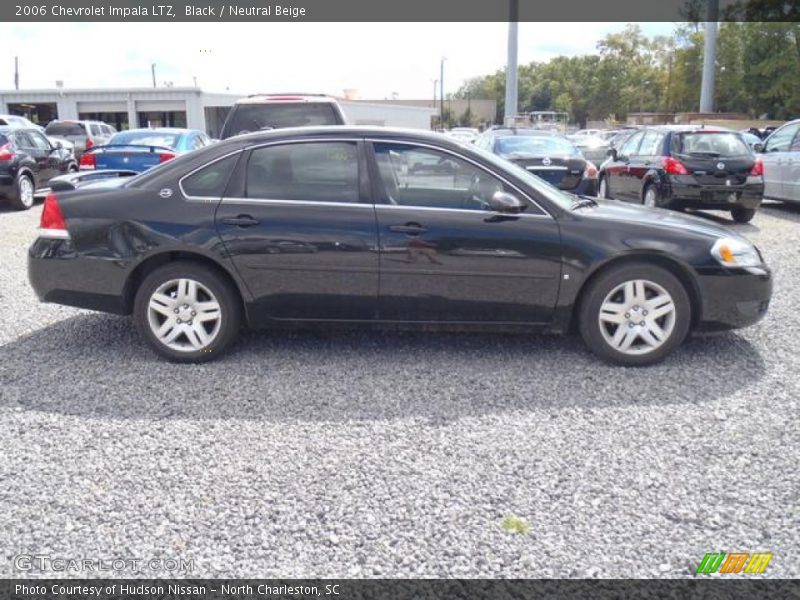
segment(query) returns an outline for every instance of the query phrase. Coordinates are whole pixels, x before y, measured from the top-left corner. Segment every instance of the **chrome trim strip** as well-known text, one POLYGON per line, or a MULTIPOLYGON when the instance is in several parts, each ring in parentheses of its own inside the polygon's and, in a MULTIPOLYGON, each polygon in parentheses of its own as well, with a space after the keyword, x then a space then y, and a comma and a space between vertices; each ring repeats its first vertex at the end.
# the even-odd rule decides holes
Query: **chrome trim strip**
POLYGON ((51 239, 71 239, 70 233, 66 230, 59 229, 39 228, 38 231, 38 237, 42 238, 51 239))
MULTIPOLYGON (((365 138, 365 141, 372 143, 401 144, 411 146, 423 147, 452 155, 471 164, 480 169, 487 172, 514 189, 530 202, 534 206, 544 214, 540 215, 553 219, 554 218, 549 212, 538 203, 527 193, 523 191, 516 185, 512 183, 494 171, 464 155, 443 147, 422 142, 373 138, 365 138)), ((384 204, 376 204, 376 206, 384 206, 384 204)))
POLYGON ((259 198, 244 198, 224 197, 220 200, 226 204, 265 204, 288 205, 332 206, 360 207, 363 208, 372 208, 377 205, 371 203, 353 202, 335 202, 298 200, 259 198))
POLYGON ((485 216, 519 217, 534 218, 553 218, 547 214, 524 213, 526 212, 516 213, 503 212, 488 210, 451 208, 443 207, 415 206, 401 205, 375 204, 375 209, 388 209, 395 210, 402 209, 414 211, 438 211, 477 214, 485 216))

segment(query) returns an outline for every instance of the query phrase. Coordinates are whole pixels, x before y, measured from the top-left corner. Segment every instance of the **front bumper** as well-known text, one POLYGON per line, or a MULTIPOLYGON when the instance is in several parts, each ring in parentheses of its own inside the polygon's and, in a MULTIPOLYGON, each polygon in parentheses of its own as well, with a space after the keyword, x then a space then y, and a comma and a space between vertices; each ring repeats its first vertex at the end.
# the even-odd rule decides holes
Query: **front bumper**
POLYGON ((749 178, 744 185, 712 185, 698 184, 692 176, 670 176, 667 185, 667 196, 673 204, 688 208, 715 209, 724 210, 734 208, 757 209, 761 204, 764 188, 763 180, 759 178, 749 178))
POLYGON ((765 266, 749 269, 730 269, 719 266, 699 270, 697 279, 702 303, 702 313, 697 329, 701 331, 718 331, 746 327, 759 321, 766 314, 773 291, 773 278, 771 270, 765 266))
POLYGON ((29 249, 28 262, 28 275, 29 281, 38 298, 42 301, 119 314, 128 314, 130 310, 125 301, 125 292, 126 272, 117 261, 80 256, 75 250, 70 239, 54 239, 38 237, 29 249))

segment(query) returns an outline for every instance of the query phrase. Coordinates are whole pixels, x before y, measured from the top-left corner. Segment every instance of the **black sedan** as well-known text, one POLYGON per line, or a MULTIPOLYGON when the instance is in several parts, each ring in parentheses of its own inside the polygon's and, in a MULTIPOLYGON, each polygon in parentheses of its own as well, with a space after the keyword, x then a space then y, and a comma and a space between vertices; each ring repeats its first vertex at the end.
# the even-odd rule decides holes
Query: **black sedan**
POLYGON ((487 131, 475 142, 476 145, 518 165, 563 190, 583 195, 596 195, 598 171, 594 163, 588 160, 574 143, 565 137, 555 132, 528 128, 495 128, 487 131))
POLYGON ((46 194, 49 181, 58 175, 78 171, 78 166, 72 152, 62 147, 58 141, 54 146, 48 138, 35 128, 25 128, 0 126, 0 196, 18 210, 27 210, 33 206, 35 197, 46 194))
POLYGON ((643 129, 633 135, 619 147, 610 149, 610 158, 601 165, 599 196, 606 198, 612 198, 643 204, 651 207, 729 210, 735 221, 743 223, 751 220, 761 202, 764 191, 764 166, 762 160, 756 157, 740 133, 729 130, 691 126, 662 126, 643 129))
POLYGON ((177 362, 211 360, 230 346, 243 326, 260 327, 301 322, 468 327, 566 332, 576 325, 589 347, 601 358, 628 366, 657 362, 678 347, 691 329, 726 329, 751 325, 764 315, 772 293, 772 275, 755 246, 731 230, 694 217, 567 194, 525 170, 494 155, 435 134, 379 128, 329 127, 275 130, 236 137, 177 158, 133 178, 111 178, 70 191, 53 191, 45 201, 39 233, 29 252, 29 280, 41 300, 133 316, 142 336, 158 353, 177 362), (411 169, 415 165, 448 165, 448 169, 411 169))

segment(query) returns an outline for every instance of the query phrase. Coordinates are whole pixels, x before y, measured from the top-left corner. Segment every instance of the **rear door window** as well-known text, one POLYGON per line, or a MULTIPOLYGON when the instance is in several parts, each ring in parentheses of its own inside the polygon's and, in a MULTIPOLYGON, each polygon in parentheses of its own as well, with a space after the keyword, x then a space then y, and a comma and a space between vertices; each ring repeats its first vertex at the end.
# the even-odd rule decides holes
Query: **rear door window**
POLYGON ((663 139, 663 134, 656 131, 647 131, 644 136, 637 152, 638 155, 643 156, 655 156, 661 153, 661 146, 663 139))
POLYGON ((182 180, 180 186, 185 196, 203 198, 221 198, 224 193, 229 179, 235 167, 239 157, 238 153, 219 160, 199 169, 182 180))

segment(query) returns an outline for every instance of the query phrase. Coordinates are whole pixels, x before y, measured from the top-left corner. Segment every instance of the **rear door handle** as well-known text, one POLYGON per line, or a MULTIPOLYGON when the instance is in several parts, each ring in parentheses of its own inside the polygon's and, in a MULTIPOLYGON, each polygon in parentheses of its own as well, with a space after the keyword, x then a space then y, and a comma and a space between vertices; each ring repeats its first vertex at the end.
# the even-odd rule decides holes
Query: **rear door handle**
POLYGON ((427 228, 417 223, 407 223, 403 225, 394 225, 389 227, 389 231, 400 233, 404 233, 408 235, 418 235, 427 232, 427 228))
POLYGON ((259 221, 253 218, 252 216, 243 214, 235 217, 230 217, 222 218, 221 221, 223 224, 240 227, 249 227, 254 226, 259 224, 259 221))

